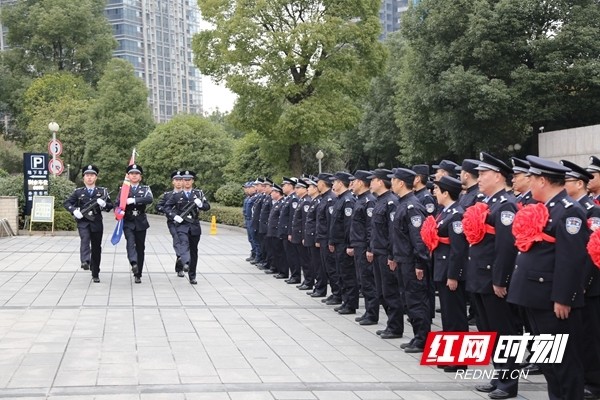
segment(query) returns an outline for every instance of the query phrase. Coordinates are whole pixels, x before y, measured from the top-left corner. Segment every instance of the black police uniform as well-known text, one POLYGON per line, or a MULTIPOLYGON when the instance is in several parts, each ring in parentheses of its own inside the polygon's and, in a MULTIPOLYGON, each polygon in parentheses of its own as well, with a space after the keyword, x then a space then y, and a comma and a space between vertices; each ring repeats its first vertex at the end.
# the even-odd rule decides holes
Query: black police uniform
MULTIPOLYGON (((255 261, 256 257, 256 243, 257 243, 255 230, 252 226, 252 208, 254 203, 256 199, 256 193, 245 197, 243 203, 244 228, 246 228, 248 240, 250 244, 251 248, 250 261, 255 261)), ((247 182, 244 186, 244 188, 249 187, 250 183, 247 182)))
POLYGON ((463 232, 462 221, 464 209, 456 202, 443 210, 436 219, 439 238, 445 238, 449 243, 440 242, 431 257, 434 263, 434 278, 439 294, 441 309, 442 327, 444 331, 455 332, 464 332, 469 330, 466 309, 467 298, 465 283, 469 247, 463 232), (457 290, 451 291, 447 285, 448 278, 458 281, 457 290))
MULTIPOLYGON (((150 226, 147 219, 146 212, 146 206, 153 202, 153 195, 149 186, 145 185, 130 186, 128 198, 134 199, 134 203, 130 204, 120 205, 120 191, 117 197, 115 207, 125 208, 125 214, 123 220, 123 229, 127 244, 127 255, 129 262, 132 267, 132 271, 135 277, 141 278, 144 264, 145 254, 145 241, 147 230, 150 226)), ((140 166, 133 164, 127 168, 127 172, 134 170, 142 171, 140 166)))
POLYGON ((427 215, 435 215, 436 210, 438 207, 436 199, 432 196, 429 190, 425 186, 423 188, 414 192, 415 196, 424 207, 426 211, 427 215))
MULTIPOLYGON (((304 273, 304 280, 306 285, 312 288, 315 284, 316 273, 320 268, 321 262, 320 249, 315 246, 316 242, 317 216, 317 208, 321 200, 321 196, 318 195, 314 198, 309 200, 309 206, 305 216, 305 225, 303 231, 303 243, 309 253, 309 260, 308 269, 304 273)), ((318 293, 313 296, 318 297, 318 293)))
POLYGON ((293 192, 286 196, 285 195, 281 210, 278 226, 278 232, 279 236, 282 240, 285 256, 285 270, 284 275, 288 276, 291 281, 300 283, 300 267, 298 261, 297 247, 292 245, 288 238, 291 233, 291 224, 293 216, 293 212, 297 208, 298 202, 298 198, 293 192))
MULTIPOLYGON (((261 209, 265 201, 271 201, 270 196, 268 197, 263 193, 259 193, 256 197, 254 202, 252 206, 252 217, 251 226, 255 233, 256 241, 258 245, 256 249, 255 263, 265 263, 265 255, 263 254, 264 242, 264 235, 259 231, 261 213, 261 209)), ((255 182, 259 184, 265 183, 262 178, 258 178, 255 182)))
POLYGON ((398 197, 390 191, 387 191, 376 198, 375 205, 373 209, 370 249, 373 254, 374 273, 378 299, 380 304, 383 306, 388 318, 386 329, 389 332, 396 335, 402 335, 404 331, 404 324, 402 319, 403 313, 403 305, 396 275, 388 266, 388 260, 393 260, 392 240, 391 242, 394 215, 398 202, 398 197))
MULTIPOLYGON (((517 256, 508 297, 509 302, 525 307, 533 334, 570 334, 562 362, 555 364, 539 364, 548 384, 548 393, 550 399, 574 399, 583 398, 584 378, 580 349, 582 339, 581 324, 581 308, 584 303, 583 283, 587 261, 586 245, 589 238, 585 213, 582 207, 562 190, 545 204, 550 215, 543 232, 556 240, 554 244, 548 241, 534 242, 528 251, 519 252, 517 256), (557 319, 554 310, 555 302, 572 307, 568 319, 557 319)), ((540 163, 547 169, 555 169, 554 163, 546 165, 547 161, 527 156, 533 169, 540 163)))
POLYGON ((269 246, 269 255, 271 259, 269 261, 271 272, 279 274, 275 277, 288 278, 288 269, 286 264, 285 255, 283 247, 283 242, 279 234, 279 229, 278 229, 282 207, 284 203, 284 197, 274 202, 271 208, 268 223, 268 228, 266 236, 269 246))
POLYGON ((370 246, 370 242, 372 225, 371 221, 376 200, 373 194, 368 190, 357 197, 352 214, 352 219, 349 236, 350 246, 354 251, 354 260, 360 280, 360 284, 364 299, 365 307, 365 312, 363 315, 363 319, 374 322, 378 322, 379 318, 379 306, 380 304, 375 283, 375 278, 373 268, 373 263, 368 261, 366 255, 367 251, 371 251, 370 246))
POLYGON ((478 184, 475 184, 468 188, 467 188, 465 192, 460 195, 458 202, 459 205, 465 210, 473 205, 478 202, 481 202, 486 196, 479 192, 478 184))
MULTIPOLYGON (((68 211, 72 213, 78 208, 83 215, 82 219, 76 219, 78 231, 80 238, 80 259, 82 268, 86 269, 91 268, 92 277, 97 278, 100 272, 101 252, 101 246, 103 231, 103 219, 101 211, 109 211, 114 208, 107 189, 103 187, 94 187, 92 188, 82 187, 77 189, 64 201, 63 205, 68 211), (104 200, 107 204, 102 208, 98 203, 98 199, 104 200)), ((84 174, 87 169, 84 167, 84 174)))
POLYGON ((307 287, 305 289, 312 288, 312 283, 309 285, 306 284, 313 281, 310 265, 310 254, 308 248, 303 245, 305 223, 307 214, 309 210, 312 200, 309 195, 306 195, 302 198, 300 198, 297 206, 294 212, 291 230, 291 243, 297 247, 297 251, 299 258, 300 267, 304 278, 301 285, 307 287))
POLYGON ((270 213, 273 203, 270 193, 263 193, 262 198, 258 223, 258 235, 259 239, 258 242, 261 249, 261 261, 258 265, 260 269, 267 270, 271 268, 269 262, 272 258, 269 253, 270 247, 267 243, 266 236, 268 228, 269 218, 270 213))
MULTIPOLYGON (((330 282, 337 281, 340 288, 342 303, 340 313, 346 313, 354 312, 358 308, 359 296, 359 289, 356 274, 356 270, 353 257, 349 256, 346 251, 350 243, 349 236, 353 210, 356 199, 350 190, 346 191, 338 195, 331 214, 328 242, 328 246, 333 246, 333 251, 336 261, 335 268, 328 269, 328 275, 330 282)), ((337 173, 334 178, 339 175, 337 173)))
POLYGON ((320 266, 316 274, 316 283, 314 291, 315 296, 327 295, 327 285, 330 284, 333 296, 341 302, 341 293, 337 282, 329 281, 327 271, 332 269, 331 265, 335 266, 335 258, 328 248, 329 221, 335 199, 335 195, 330 188, 327 191, 321 194, 321 199, 316 208, 317 222, 316 240, 319 245, 321 260, 320 266))
MULTIPOLYGON (((175 268, 175 272, 183 271, 183 265, 181 262, 179 251, 179 246, 178 244, 179 240, 176 228, 176 224, 172 220, 167 217, 166 219, 167 223, 168 230, 172 237, 173 248, 175 252, 176 256, 175 268)), ((180 191, 172 190, 164 193, 159 199, 156 206, 156 209, 158 213, 166 214, 165 207, 168 200, 175 194, 180 191)), ((176 176, 172 174, 172 179, 176 176)))
POLYGON ((184 272, 189 266, 188 276, 192 284, 195 281, 198 258, 198 246, 201 235, 201 229, 200 222, 198 218, 200 211, 206 211, 210 210, 210 205, 202 190, 193 187, 190 191, 183 190, 170 197, 165 206, 166 215, 176 224, 176 231, 179 239, 178 244, 179 252, 184 272), (177 215, 184 219, 179 224, 174 220, 177 215), (196 198, 201 201, 201 206, 195 203, 196 198))
POLYGON ((431 323, 429 295, 429 262, 428 251, 421 238, 420 231, 423 222, 427 215, 425 208, 411 191, 399 199, 393 219, 393 234, 392 238, 393 258, 397 265, 395 272, 398 279, 398 283, 404 290, 407 314, 412 325, 414 335, 409 347, 423 349, 427 335, 431 327, 431 323), (423 270, 423 279, 418 280, 416 276, 416 269, 423 270))

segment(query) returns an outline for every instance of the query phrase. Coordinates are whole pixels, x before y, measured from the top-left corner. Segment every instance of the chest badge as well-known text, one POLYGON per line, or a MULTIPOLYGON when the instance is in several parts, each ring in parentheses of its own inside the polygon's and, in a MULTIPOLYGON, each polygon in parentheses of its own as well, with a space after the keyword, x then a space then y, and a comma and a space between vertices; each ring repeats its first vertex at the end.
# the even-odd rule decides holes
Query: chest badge
POLYGON ((582 224, 582 220, 578 218, 574 217, 570 217, 566 219, 566 225, 565 223, 566 230, 568 233, 573 235, 578 233, 580 230, 582 224))

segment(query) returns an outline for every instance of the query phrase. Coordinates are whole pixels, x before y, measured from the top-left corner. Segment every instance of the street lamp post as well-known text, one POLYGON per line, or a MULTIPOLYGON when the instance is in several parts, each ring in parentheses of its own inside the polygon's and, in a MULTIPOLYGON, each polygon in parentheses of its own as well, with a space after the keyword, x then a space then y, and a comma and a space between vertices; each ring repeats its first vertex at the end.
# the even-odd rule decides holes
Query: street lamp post
POLYGON ((324 154, 322 150, 317 150, 319 151, 315 155, 318 161, 318 169, 320 175, 322 172, 322 159, 324 158, 324 154))
MULTIPOLYGON (((56 133, 59 129, 60 128, 58 124, 53 121, 48 124, 48 128, 52 133, 52 137, 53 143, 56 142, 56 133)), ((54 166, 56 161, 56 155, 54 151, 52 154, 53 165, 52 172, 54 176, 56 178, 56 174, 54 166)))

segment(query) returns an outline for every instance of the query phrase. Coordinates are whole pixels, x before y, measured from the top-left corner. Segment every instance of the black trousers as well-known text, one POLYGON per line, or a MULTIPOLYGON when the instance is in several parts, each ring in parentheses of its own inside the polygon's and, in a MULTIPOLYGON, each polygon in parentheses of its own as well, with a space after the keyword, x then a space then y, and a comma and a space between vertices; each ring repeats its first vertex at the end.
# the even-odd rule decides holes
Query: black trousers
POLYGON ((327 240, 318 241, 320 245, 319 250, 321 261, 319 268, 316 272, 316 283, 315 287, 314 292, 322 295, 326 295, 327 293, 328 278, 327 271, 329 264, 335 264, 335 259, 333 253, 329 252, 327 240))
POLYGON ((562 362, 553 364, 538 364, 541 368, 547 382, 548 395, 550 400, 560 400, 583 399, 584 381, 584 370, 581 357, 583 333, 582 328, 582 309, 571 309, 568 319, 562 320, 557 318, 552 310, 525 308, 533 334, 569 334, 568 340, 562 362))
POLYGON ((266 243, 268 240, 266 239, 266 235, 258 232, 259 231, 254 230, 254 238, 256 246, 255 249, 255 260, 258 262, 265 262, 266 260, 265 248, 267 247, 266 243))
POLYGON ((179 238, 180 255, 182 264, 189 264, 189 270, 188 275, 190 279, 195 279, 196 275, 196 271, 198 259, 198 246, 200 239, 200 235, 193 235, 188 232, 184 232, 180 231, 178 236, 179 238))
POLYGON ((286 254, 288 265, 289 265, 290 273, 289 275, 291 279, 297 280, 301 280, 301 256, 300 251, 303 250, 303 246, 300 244, 293 243, 286 239, 284 239, 284 243, 287 243, 286 254))
POLYGON ((316 271, 320 268, 321 260, 320 253, 320 249, 314 246, 306 246, 306 251, 308 255, 308 263, 305 269, 303 269, 304 281, 307 286, 314 287, 315 285, 315 281, 316 271))
POLYGON ((137 274, 134 276, 141 277, 144 264, 145 256, 145 241, 147 230, 137 230, 129 228, 125 226, 124 229, 124 235, 126 239, 127 245, 127 253, 130 264, 137 264, 137 274))
POLYGON ((101 255, 101 243, 103 234, 102 230, 98 232, 93 232, 89 226, 84 228, 78 226, 78 230, 80 238, 80 257, 82 263, 86 262, 89 263, 91 271, 93 277, 98 277, 100 271, 101 255))
POLYGON ((346 251, 347 247, 344 245, 338 244, 335 245, 336 269, 339 274, 340 288, 340 292, 342 300, 342 304, 347 308, 355 310, 358 308, 359 298, 358 282, 356 276, 356 269, 353 257, 349 256, 346 251))
POLYGON ((367 319, 378 322, 379 318, 379 313, 380 301, 376 287, 373 263, 368 263, 366 256, 366 247, 354 247, 354 260, 358 274, 360 277, 361 289, 363 294, 365 306, 365 311, 364 315, 367 319))
POLYGON ((430 288, 428 275, 429 271, 425 268, 423 279, 417 280, 414 263, 399 263, 395 271, 398 276, 398 280, 404 289, 407 313, 410 319, 414 334, 413 345, 419 347, 424 347, 427 336, 431 329, 430 300, 430 288))
POLYGON ((600 392, 600 301, 600 296, 585 297, 585 305, 582 310, 583 328, 584 333, 583 346, 583 352, 584 380, 585 387, 590 389, 595 393, 600 392))
POLYGON ((296 244, 297 248, 299 262, 301 273, 303 276, 302 284, 307 284, 307 277, 310 277, 310 266, 311 262, 309 249, 300 243, 296 244))
MULTIPOLYGON (((473 293, 473 300, 477 309, 478 327, 481 325, 481 331, 495 331, 500 335, 517 335, 517 331, 515 321, 516 317, 513 309, 505 299, 500 298, 493 293, 489 294, 473 293)), ((518 394, 518 378, 512 380, 510 375, 518 376, 518 373, 513 371, 518 369, 514 357, 510 357, 507 363, 500 364, 494 363, 495 370, 509 370, 510 372, 504 374, 500 373, 498 379, 492 379, 491 384, 500 389, 510 394, 518 394)))
POLYGON ((445 281, 441 282, 436 282, 437 289, 439 293, 439 297, 441 306, 441 311, 442 327, 443 331, 452 332, 468 332, 469 330, 467 315, 467 296, 464 281, 458 281, 458 285, 455 291, 451 291, 447 286, 445 281))
POLYGON ((173 242, 173 246, 176 256, 175 271, 178 272, 183 270, 183 265, 180 260, 179 247, 178 243, 179 239, 176 227, 174 224, 169 221, 168 220, 167 225, 170 233, 172 237, 173 242))
POLYGON ((269 244, 270 254, 272 264, 271 269, 281 274, 288 276, 288 270, 287 265, 285 259, 285 254, 282 240, 277 237, 267 237, 266 240, 269 244))
POLYGON ((400 292, 401 283, 399 280, 401 276, 394 271, 391 271, 387 264, 388 259, 386 255, 376 255, 374 260, 375 266, 375 271, 377 290, 382 296, 382 302, 388 318, 387 325, 387 329, 393 333, 399 334, 403 334, 404 330, 403 315, 403 304, 400 292))

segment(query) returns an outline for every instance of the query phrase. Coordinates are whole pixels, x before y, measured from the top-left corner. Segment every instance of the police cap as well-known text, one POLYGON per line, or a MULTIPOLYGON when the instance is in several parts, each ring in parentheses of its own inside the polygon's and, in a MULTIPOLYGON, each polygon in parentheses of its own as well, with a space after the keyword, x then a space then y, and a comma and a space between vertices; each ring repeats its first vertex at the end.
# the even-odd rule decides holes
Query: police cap
POLYGON ((183 179, 195 179, 197 175, 196 174, 194 171, 190 170, 183 170, 181 174, 183 179))
POLYGON ((455 162, 448 160, 443 159, 439 164, 433 166, 434 169, 441 169, 447 171, 450 175, 454 176, 456 173, 456 167, 458 166, 455 162))
POLYGON ((439 180, 432 182, 435 184, 441 189, 450 192, 455 198, 459 195, 462 190, 462 186, 461 181, 455 178, 448 176, 442 176, 439 180))
POLYGON ((565 173, 566 177, 569 177, 584 181, 586 184, 593 178, 593 174, 582 167, 570 161, 566 160, 560 160, 560 163, 564 166, 570 169, 570 171, 565 173))
POLYGON ((356 170, 352 176, 351 176, 350 180, 359 180, 363 181, 368 184, 370 183, 370 178, 368 177, 372 174, 371 173, 370 171, 362 170, 356 170))
POLYGON ((586 168, 590 173, 600 172, 600 160, 599 158, 595 156, 591 156, 590 159, 590 165, 586 168))
POLYGON ((530 166, 528 161, 520 159, 516 157, 511 157, 511 162, 513 166, 512 171, 513 169, 513 174, 518 174, 523 173, 528 174, 529 172, 529 168, 530 166))
POLYGON ((138 164, 131 164, 133 165, 129 165, 126 170, 126 173, 136 173, 143 174, 143 168, 138 164))
POLYGON ((476 169, 476 170, 481 171, 491 170, 500 173, 505 177, 506 177, 512 173, 512 170, 507 164, 491 155, 489 153, 481 152, 480 155, 480 162, 476 169))
POLYGON ((82 176, 86 174, 92 174, 96 175, 99 173, 99 169, 97 166, 93 165, 89 164, 91 165, 84 166, 82 169, 82 176))
POLYGON ((478 172, 476 168, 479 166, 480 161, 479 160, 471 159, 464 159, 462 163, 460 168, 464 171, 468 172, 477 176, 478 172))
POLYGON ((346 186, 348 186, 352 177, 350 173, 342 171, 338 171, 329 179, 332 181, 338 180, 340 181, 346 186))
POLYGON ((419 164, 412 166, 412 169, 416 174, 421 175, 428 177, 430 174, 430 170, 429 165, 425 164, 419 164))
POLYGON ((553 177, 560 178, 564 178, 566 173, 570 171, 570 169, 558 163, 535 156, 526 156, 528 162, 530 163, 529 173, 532 175, 553 177))
POLYGON ((394 168, 392 173, 387 175, 389 179, 390 178, 394 178, 402 180, 402 181, 411 183, 415 181, 414 180, 416 173, 412 170, 405 168, 394 168))
POLYGON ((392 171, 388 169, 374 169, 368 177, 368 179, 372 179, 376 178, 379 179, 390 182, 390 178, 387 176, 392 173, 392 171))

